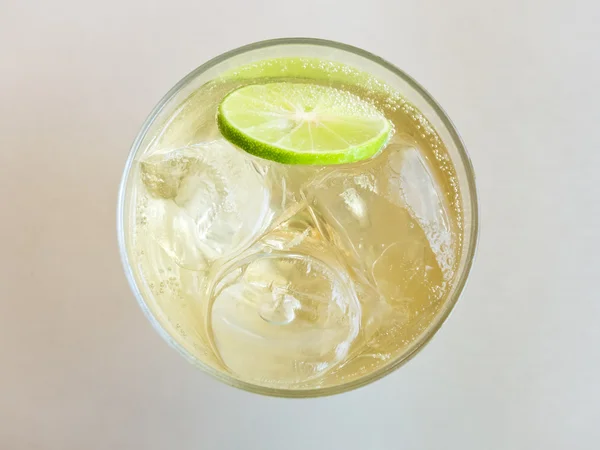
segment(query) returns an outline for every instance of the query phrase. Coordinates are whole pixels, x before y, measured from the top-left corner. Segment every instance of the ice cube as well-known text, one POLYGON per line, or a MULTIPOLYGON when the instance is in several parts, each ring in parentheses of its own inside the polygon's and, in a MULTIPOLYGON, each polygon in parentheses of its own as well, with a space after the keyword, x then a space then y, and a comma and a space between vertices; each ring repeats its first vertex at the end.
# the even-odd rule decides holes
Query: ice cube
POLYGON ((423 229, 406 204, 398 187, 399 180, 403 172, 406 153, 405 149, 387 149, 375 159, 341 168, 310 184, 304 191, 309 205, 321 218, 325 232, 341 251, 351 267, 355 269, 356 277, 372 284, 383 298, 390 304, 424 300, 442 277, 439 264, 423 229))
POLYGON ((243 379, 268 384, 304 382, 320 376, 340 364, 347 356, 350 348, 359 331, 360 309, 357 299, 349 289, 347 280, 336 270, 321 260, 306 254, 275 252, 255 254, 241 260, 235 269, 234 276, 226 276, 217 284, 210 316, 215 349, 226 366, 243 379))
POLYGON ((163 153, 154 154, 141 162, 142 179, 150 195, 146 214, 148 230, 179 266, 199 271, 216 259, 235 253, 246 245, 265 228, 270 219, 269 193, 263 177, 256 169, 247 155, 222 139, 163 153))
POLYGON ((243 379, 270 384, 303 382, 325 374, 341 364, 349 354, 360 329, 361 307, 350 279, 330 243, 323 238, 305 201, 290 205, 252 245, 216 275, 210 298, 212 309, 208 312, 213 347, 225 365, 243 379))
POLYGON ((347 265, 361 309, 361 335, 367 347, 362 353, 385 361, 398 347, 398 342, 408 342, 411 338, 410 324, 412 319, 436 306, 443 290, 445 278, 438 255, 430 240, 430 236, 440 236, 447 232, 443 212, 432 213, 443 207, 433 184, 433 179, 426 177, 426 166, 419 166, 422 161, 418 151, 406 146, 390 146, 374 159, 356 164, 342 166, 307 185, 303 190, 308 206, 316 218, 322 235, 332 242, 347 265))
POLYGON ((455 251, 453 247, 452 230, 441 186, 436 180, 423 154, 414 147, 399 143, 393 145, 385 150, 390 153, 382 179, 387 185, 385 189, 390 201, 398 205, 404 205, 422 228, 426 235, 429 243, 446 278, 451 277, 455 259, 455 251))

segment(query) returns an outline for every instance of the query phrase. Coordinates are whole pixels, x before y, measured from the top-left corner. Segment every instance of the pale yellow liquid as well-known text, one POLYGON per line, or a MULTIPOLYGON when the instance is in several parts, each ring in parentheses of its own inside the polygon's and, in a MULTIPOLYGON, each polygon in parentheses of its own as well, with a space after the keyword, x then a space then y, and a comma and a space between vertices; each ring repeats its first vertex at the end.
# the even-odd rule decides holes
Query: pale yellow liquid
POLYGON ((201 362, 236 379, 265 386, 296 389, 332 386, 364 376, 393 361, 427 328, 443 304, 454 275, 461 248, 461 208, 454 171, 442 143, 425 118, 400 97, 391 98, 363 87, 327 82, 373 101, 394 124, 395 132, 388 146, 368 161, 338 166, 287 166, 253 157, 223 141, 215 124, 216 107, 228 91, 249 81, 211 82, 197 90, 167 119, 135 166, 134 198, 136 222, 131 234, 137 254, 134 263, 142 273, 150 298, 145 299, 153 314, 183 348, 201 362))

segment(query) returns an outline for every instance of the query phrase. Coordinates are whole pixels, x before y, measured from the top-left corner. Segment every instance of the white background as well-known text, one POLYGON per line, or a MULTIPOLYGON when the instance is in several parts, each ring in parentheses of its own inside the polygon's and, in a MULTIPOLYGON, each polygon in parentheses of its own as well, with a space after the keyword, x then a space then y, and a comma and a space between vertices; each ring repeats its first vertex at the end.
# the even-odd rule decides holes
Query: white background
POLYGON ((600 238, 600 5, 599 1, 507 0, 346 0, 259 1, 239 0, 151 0, 55 1, 0 0, 0 421, 0 450, 241 449, 458 449, 463 450, 600 449, 600 238), (128 150, 143 120, 160 97, 187 72, 219 53, 256 40, 297 35, 333 39, 362 47, 386 58, 417 78, 447 110, 466 142, 476 170, 481 204, 481 230, 478 257, 465 293, 451 317, 430 345, 408 365, 373 385, 335 397, 312 400, 289 400, 260 397, 222 385, 191 367, 159 338, 141 313, 127 285, 118 256, 115 227, 117 188, 128 150))

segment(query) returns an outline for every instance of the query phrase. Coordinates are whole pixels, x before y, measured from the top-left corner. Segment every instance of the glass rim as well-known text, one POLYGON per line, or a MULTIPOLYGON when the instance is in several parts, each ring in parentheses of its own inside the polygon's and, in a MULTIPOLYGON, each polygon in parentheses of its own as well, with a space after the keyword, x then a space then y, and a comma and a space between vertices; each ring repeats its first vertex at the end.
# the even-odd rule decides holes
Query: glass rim
POLYGON ((127 158, 119 188, 117 207, 117 232, 120 257, 128 283, 140 307, 153 326, 168 344, 175 349, 194 365, 223 383, 250 392, 277 397, 299 398, 328 396, 356 389, 371 383, 391 373, 409 361, 428 344, 448 318, 463 292, 473 264, 478 241, 479 227, 478 199, 473 166, 462 139, 448 115, 428 91, 409 75, 388 61, 372 53, 354 46, 334 41, 304 37, 291 37, 259 41, 230 50, 209 60, 187 74, 164 95, 145 120, 132 145, 127 158), (390 363, 368 374, 341 384, 322 388, 290 389, 263 386, 240 380, 210 367, 192 355, 169 334, 150 310, 138 288, 127 252, 126 237, 124 226, 124 209, 130 172, 137 152, 150 127, 163 109, 176 94, 199 75, 229 58, 251 51, 281 45, 305 45, 331 48, 355 54, 378 64, 403 80, 420 95, 433 110, 446 128, 458 153, 465 171, 470 199, 471 219, 467 246, 465 264, 456 281, 456 287, 452 295, 446 298, 443 306, 430 325, 405 352, 398 356, 390 363))

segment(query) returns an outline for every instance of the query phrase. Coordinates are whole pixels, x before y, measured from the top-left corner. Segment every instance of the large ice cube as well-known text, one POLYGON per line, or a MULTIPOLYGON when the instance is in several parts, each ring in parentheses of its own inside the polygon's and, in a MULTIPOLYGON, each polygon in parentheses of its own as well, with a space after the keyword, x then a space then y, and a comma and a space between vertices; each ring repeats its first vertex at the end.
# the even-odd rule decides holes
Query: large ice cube
POLYGON ((269 230, 260 237, 251 248, 219 276, 212 292, 211 330, 215 349, 225 364, 241 378, 273 385, 280 383, 300 383, 322 375, 338 366, 347 357, 358 334, 361 316, 360 306, 351 281, 341 265, 329 243, 323 240, 306 205, 299 204, 293 206, 280 217, 269 230))
MULTIPOLYGON (((373 160, 342 167, 309 184, 303 191, 309 206, 318 217, 322 232, 340 250, 352 273, 363 309, 362 325, 364 336, 371 345, 381 340, 381 332, 391 339, 400 335, 400 330, 412 315, 419 313, 438 299, 444 282, 444 275, 437 257, 419 218, 429 212, 434 200, 428 192, 429 185, 410 185, 411 191, 406 194, 402 189, 406 184, 405 180, 422 181, 413 179, 414 154, 412 149, 399 146, 388 148, 373 160), (418 204, 412 206, 408 201, 425 194, 427 203, 422 206, 418 204)), ((434 218, 427 222, 439 235, 447 232, 434 218)))
POLYGON ((266 225, 269 220, 269 192, 263 178, 247 155, 223 140, 217 140, 163 153, 156 153, 141 161, 141 177, 150 195, 145 213, 148 230, 176 263, 185 268, 197 270, 204 268, 213 260, 234 253, 249 243, 266 225))

